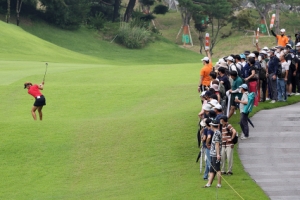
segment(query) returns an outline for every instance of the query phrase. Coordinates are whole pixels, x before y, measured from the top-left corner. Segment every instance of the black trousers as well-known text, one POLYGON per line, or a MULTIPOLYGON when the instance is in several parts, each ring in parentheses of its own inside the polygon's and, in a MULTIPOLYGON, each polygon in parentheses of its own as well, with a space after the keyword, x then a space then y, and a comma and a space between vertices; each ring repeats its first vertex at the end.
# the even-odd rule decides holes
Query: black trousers
POLYGON ((262 101, 265 101, 266 99, 267 84, 267 79, 261 79, 260 81, 262 90, 262 94, 261 95, 262 101))
POLYGON ((249 132, 248 119, 248 115, 250 114, 246 114, 242 112, 241 114, 240 112, 240 126, 245 136, 245 137, 249 137, 249 132))

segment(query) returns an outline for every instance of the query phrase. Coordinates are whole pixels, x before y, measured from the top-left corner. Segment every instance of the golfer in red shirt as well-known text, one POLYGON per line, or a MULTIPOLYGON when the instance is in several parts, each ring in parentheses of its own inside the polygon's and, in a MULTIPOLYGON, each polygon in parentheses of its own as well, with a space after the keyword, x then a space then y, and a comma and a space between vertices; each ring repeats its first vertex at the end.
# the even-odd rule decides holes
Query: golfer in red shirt
POLYGON ((35 112, 37 109, 39 113, 39 117, 41 121, 42 119, 42 109, 45 104, 46 106, 46 100, 45 98, 40 91, 41 90, 43 90, 44 84, 44 82, 43 82, 39 85, 36 84, 32 85, 33 84, 29 82, 25 82, 27 83, 24 83, 24 89, 27 88, 28 90, 28 94, 32 95, 35 99, 35 101, 32 108, 31 112, 34 119, 35 121, 37 118, 35 112))

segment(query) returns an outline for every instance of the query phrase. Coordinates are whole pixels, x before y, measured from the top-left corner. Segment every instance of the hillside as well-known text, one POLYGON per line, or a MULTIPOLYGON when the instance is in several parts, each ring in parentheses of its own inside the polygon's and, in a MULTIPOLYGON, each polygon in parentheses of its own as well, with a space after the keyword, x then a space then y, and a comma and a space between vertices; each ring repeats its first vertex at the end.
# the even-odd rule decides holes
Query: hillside
POLYGON ((16 26, 16 25, 4 23, 3 21, 0 21, 0 60, 7 60, 32 61, 57 62, 69 62, 78 63, 82 62, 95 63, 106 63, 105 59, 88 56, 83 55, 58 46, 47 41, 41 39, 33 35, 28 33, 21 28, 16 26))
POLYGON ((41 22, 33 22, 30 24, 21 24, 21 27, 26 31, 42 39, 50 42, 66 49, 86 55, 108 60, 112 63, 121 64, 128 64, 133 62, 137 64, 147 64, 180 63, 198 63, 200 60, 199 54, 183 49, 163 38, 161 38, 142 49, 128 49, 110 41, 103 40, 98 33, 98 32, 84 27, 76 31, 69 31, 56 28, 40 21, 41 22))

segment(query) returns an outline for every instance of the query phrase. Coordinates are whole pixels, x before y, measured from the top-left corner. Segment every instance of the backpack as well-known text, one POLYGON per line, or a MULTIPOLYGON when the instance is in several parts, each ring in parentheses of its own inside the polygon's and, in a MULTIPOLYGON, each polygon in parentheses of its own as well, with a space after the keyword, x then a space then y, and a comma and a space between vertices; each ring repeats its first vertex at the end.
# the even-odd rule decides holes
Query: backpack
MULTIPOLYGON (((236 67, 238 76, 241 77, 242 77, 242 73, 240 69, 233 63, 234 66, 236 67)), ((232 70, 230 66, 229 68, 229 72, 233 71, 232 70)))
MULTIPOLYGON (((234 145, 235 144, 238 142, 238 132, 236 132, 236 134, 232 141, 234 145)), ((230 132, 230 129, 229 131, 228 127, 226 127, 228 132, 230 132)))
POLYGON ((267 78, 266 75, 266 69, 262 67, 261 68, 259 71, 259 79, 261 80, 265 80, 267 78))
POLYGON ((279 78, 283 78, 282 67, 282 66, 283 65, 279 64, 276 72, 276 76, 279 78))
POLYGON ((251 112, 254 104, 255 95, 256 96, 254 92, 252 92, 248 94, 248 104, 245 105, 243 109, 243 113, 247 114, 251 112))
POLYGON ((226 97, 226 93, 224 85, 221 83, 219 83, 219 90, 220 96, 222 99, 225 95, 226 97))

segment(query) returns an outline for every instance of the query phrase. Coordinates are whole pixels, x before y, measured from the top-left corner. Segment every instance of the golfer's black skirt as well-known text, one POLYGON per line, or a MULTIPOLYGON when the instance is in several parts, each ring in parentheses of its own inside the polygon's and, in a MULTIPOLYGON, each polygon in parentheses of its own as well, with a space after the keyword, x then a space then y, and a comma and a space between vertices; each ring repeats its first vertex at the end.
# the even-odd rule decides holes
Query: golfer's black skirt
POLYGON ((38 107, 46 105, 46 100, 44 96, 42 95, 37 97, 36 96, 34 106, 38 107))

